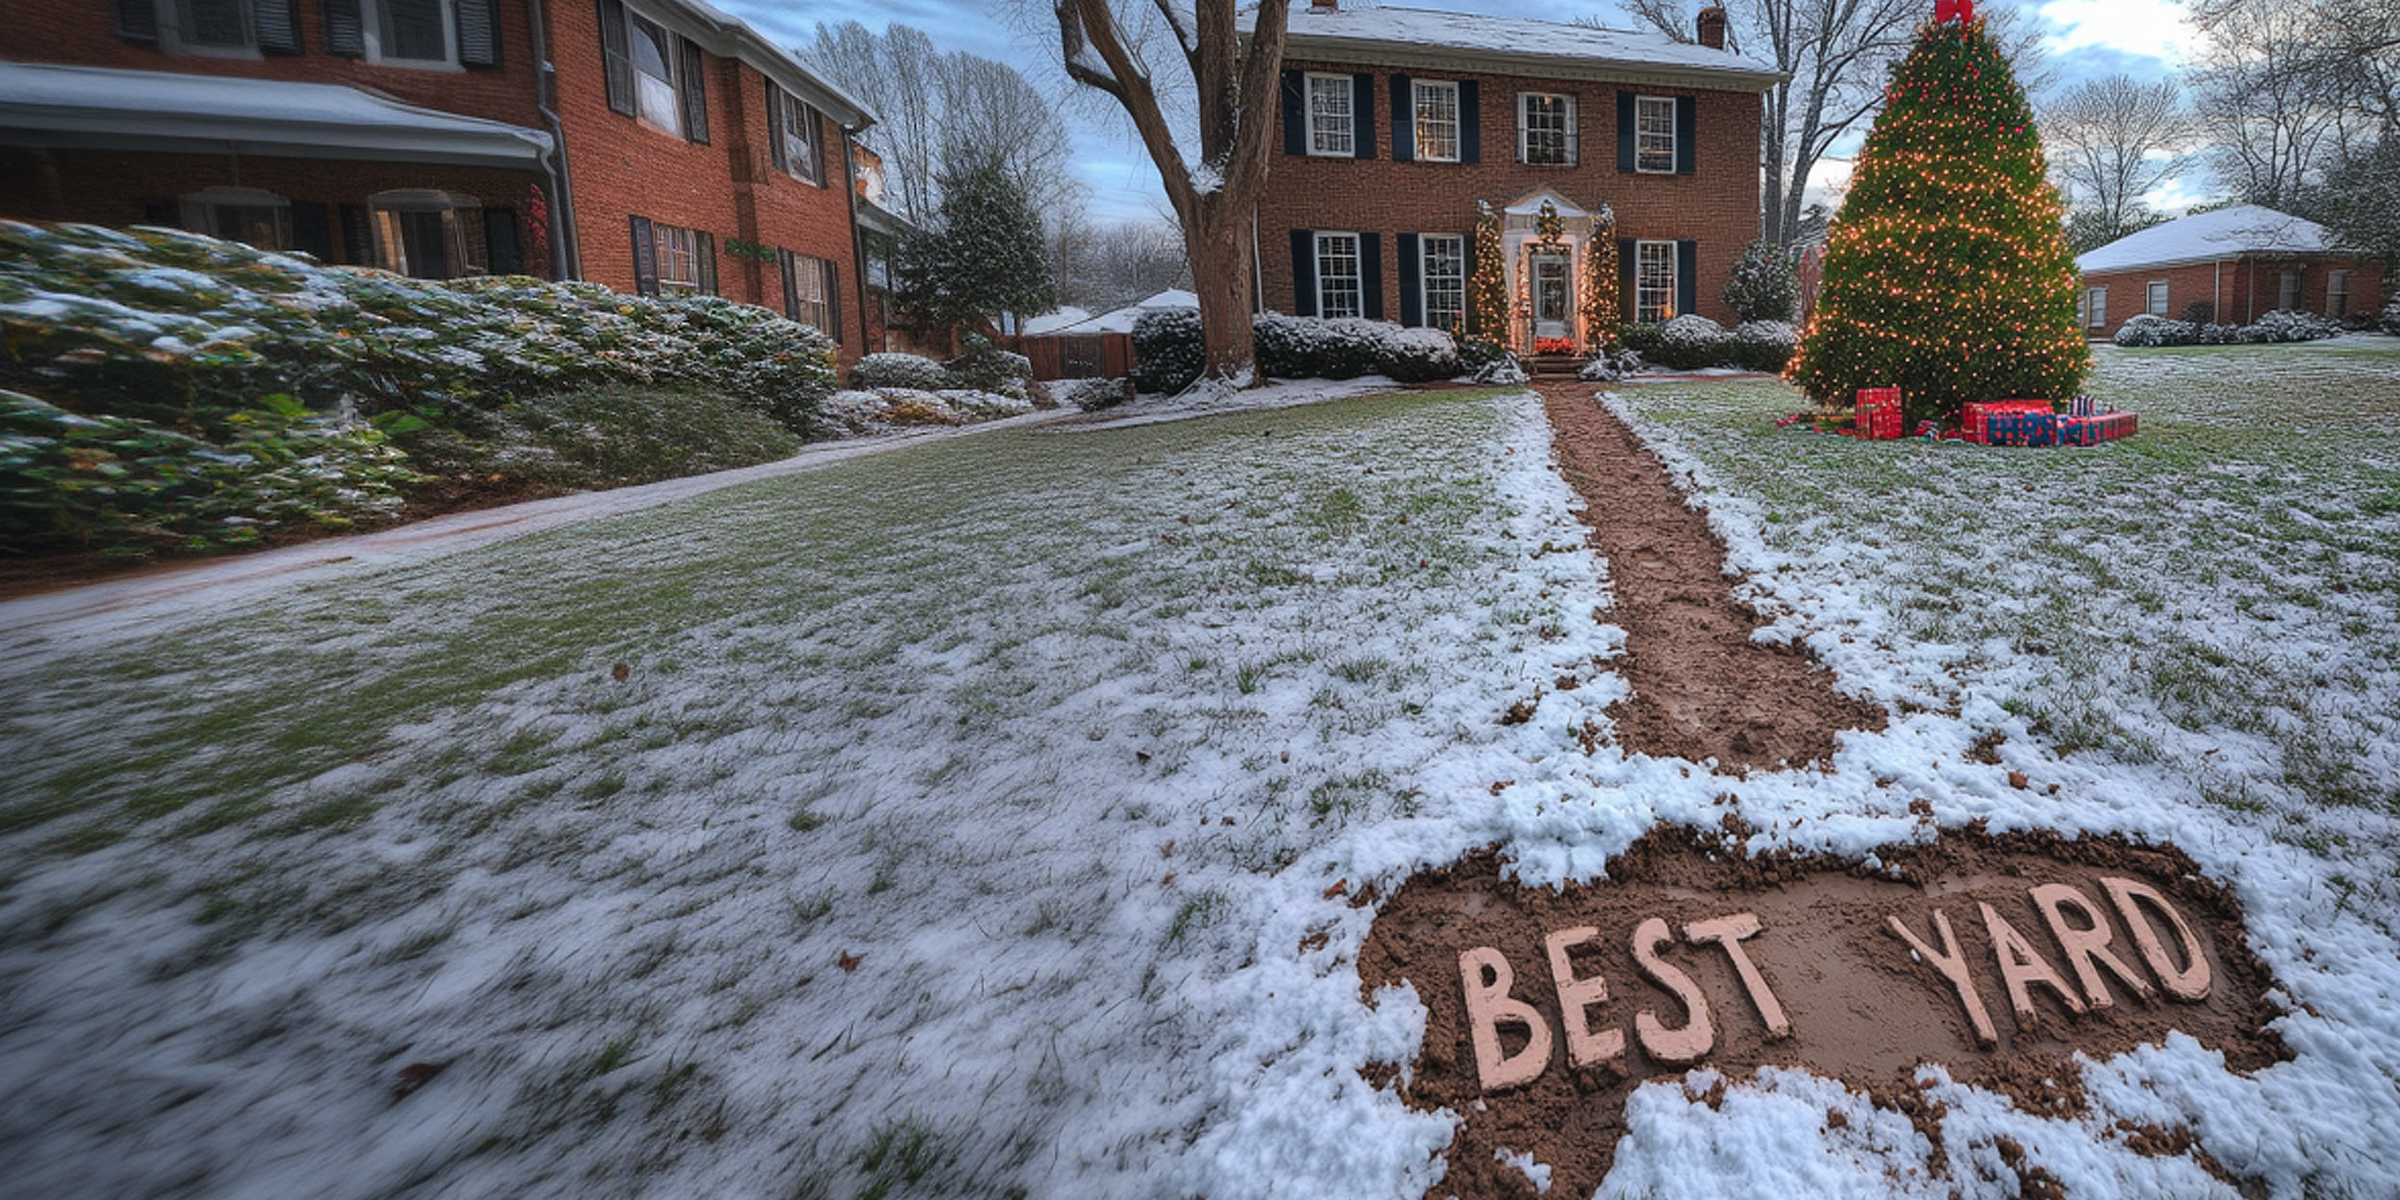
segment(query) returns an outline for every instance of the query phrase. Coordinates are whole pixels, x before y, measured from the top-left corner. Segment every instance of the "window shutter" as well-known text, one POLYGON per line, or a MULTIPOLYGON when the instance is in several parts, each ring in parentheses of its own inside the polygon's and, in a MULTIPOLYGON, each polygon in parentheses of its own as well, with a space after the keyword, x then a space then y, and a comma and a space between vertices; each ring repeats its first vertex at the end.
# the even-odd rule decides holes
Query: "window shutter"
POLYGON ((1633 324, 1638 313, 1637 272, 1637 240, 1630 237, 1619 237, 1619 270, 1620 310, 1627 324, 1633 324))
POLYGON ((798 269, 795 255, 789 249, 778 249, 777 256, 786 317, 798 320, 799 304, 796 275, 798 269))
POLYGON ((1377 157, 1374 76, 1369 73, 1358 73, 1353 76, 1354 137, 1354 157, 1358 159, 1373 159, 1377 157))
POLYGON ((716 242, 712 233, 696 232, 695 237, 699 289, 703 294, 714 295, 720 294, 717 269, 716 242))
POLYGON ((1393 160, 1399 162, 1414 162, 1415 125, 1413 103, 1413 83, 1411 75, 1395 74, 1391 77, 1393 144, 1393 160))
POLYGON ((825 331, 838 349, 842 342, 842 314, 839 267, 835 261, 829 259, 820 261, 823 272, 828 327, 825 331))
POLYGON ((310 254, 323 263, 334 263, 331 214, 327 205, 322 203, 299 201, 291 204, 289 210, 291 222, 292 248, 310 254))
POLYGON ((1636 169, 1636 98, 1634 93, 1620 90, 1617 94, 1617 168, 1620 173, 1633 173, 1636 169))
POLYGON ((1677 290, 1676 311, 1679 315, 1694 312, 1696 307, 1697 244, 1696 240, 1684 239, 1676 242, 1676 286, 1677 290))
POLYGON ((1305 73, 1296 69, 1286 69, 1283 73, 1281 94, 1282 102, 1285 151, 1287 155, 1305 156, 1308 150, 1309 134, 1305 96, 1305 73))
POLYGON ((300 34, 297 0, 253 0, 253 24, 256 41, 262 52, 272 54, 300 54, 303 50, 300 34))
POLYGON ((516 210, 504 208, 488 208, 483 210, 488 270, 495 275, 524 273, 524 265, 516 210))
POLYGON ((706 64, 705 55, 694 41, 679 38, 681 64, 678 74, 678 83, 685 121, 687 140, 705 145, 710 141, 704 77, 706 64))
POLYGON ((1480 159, 1480 119, 1479 80, 1462 80, 1459 86, 1460 155, 1462 163, 1478 163, 1480 159))
POLYGON ((626 13, 622 0, 597 0, 603 52, 605 85, 608 107, 613 111, 629 117, 635 115, 634 81, 630 55, 626 13))
POLYGON ((777 170, 789 173, 791 166, 783 131, 787 120, 782 89, 772 79, 764 80, 767 123, 767 135, 772 163, 777 170))
POLYGON ((655 296, 659 290, 652 225, 648 219, 635 216, 630 219, 633 251, 633 266, 637 293, 646 296, 655 296))
POLYGON ((1312 317, 1318 314, 1317 293, 1315 231, 1306 229, 1296 229, 1291 231, 1295 293, 1294 315, 1312 317))
POLYGON ((497 0, 457 0, 455 12, 457 42, 462 65, 473 68, 496 68, 502 65, 498 25, 497 0))
POLYGON ((377 263, 370 219, 366 207, 358 205, 339 205, 337 211, 339 232, 341 236, 340 261, 349 265, 372 266, 377 263))
POLYGON ((156 42, 159 34, 156 5, 155 0, 116 0, 117 33, 129 41, 156 42))
POLYGON ((1382 265, 1379 234, 1371 232, 1359 233, 1363 315, 1370 320, 1382 320, 1385 316, 1382 281, 1382 265))
POLYGON ((1422 297, 1422 264, 1420 258, 1420 238, 1418 234, 1404 232, 1395 234, 1395 244, 1399 277, 1399 296, 1400 324, 1405 327, 1416 327, 1424 324, 1422 297))
POLYGON ((1679 175, 1695 175, 1696 123, 1696 96, 1677 96, 1675 100, 1676 145, 1675 152, 1675 173, 1679 175))
POLYGON ((365 53, 361 0, 324 0, 323 11, 325 24, 324 38, 327 54, 348 57, 362 57, 365 53))

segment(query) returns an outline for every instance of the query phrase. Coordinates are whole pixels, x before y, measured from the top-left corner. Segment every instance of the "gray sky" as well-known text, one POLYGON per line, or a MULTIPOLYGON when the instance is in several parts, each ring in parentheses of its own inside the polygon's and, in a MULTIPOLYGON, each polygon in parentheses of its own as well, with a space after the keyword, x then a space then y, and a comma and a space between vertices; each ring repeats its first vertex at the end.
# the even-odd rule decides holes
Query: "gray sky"
MULTIPOLYGON (((1048 3, 1017 0, 825 0, 804 5, 782 0, 712 0, 781 44, 796 47, 813 42, 815 25, 855 20, 877 31, 894 22, 923 29, 940 49, 970 52, 1014 65, 1037 86, 1060 96, 1075 144, 1074 173, 1089 191, 1090 211, 1096 220, 1140 219, 1167 212, 1157 175, 1126 122, 1104 97, 1069 97, 1073 90, 1058 70, 1058 39, 1048 3)), ((2002 4, 2024 10, 2043 29, 2050 60, 2063 82, 2122 72, 2144 81, 2175 73, 2193 35, 2178 0, 1981 0, 1986 9, 2002 4)), ((1528 9, 1522 0, 1412 0, 1408 7, 1523 17, 1528 9)), ((1611 25, 1631 27, 1632 21, 1609 0, 1577 0, 1549 11, 1562 21, 1587 13, 1611 25)), ((2200 198, 2195 194, 2159 198, 2170 205, 2200 198)))

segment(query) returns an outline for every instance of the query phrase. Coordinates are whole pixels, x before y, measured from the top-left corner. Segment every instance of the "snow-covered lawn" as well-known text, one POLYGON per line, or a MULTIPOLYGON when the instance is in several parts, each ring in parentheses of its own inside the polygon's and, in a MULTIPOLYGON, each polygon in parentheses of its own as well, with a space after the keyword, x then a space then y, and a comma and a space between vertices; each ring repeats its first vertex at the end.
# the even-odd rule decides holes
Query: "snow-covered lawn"
POLYGON ((1928 1183, 1926 1143, 1834 1083, 1768 1072, 1716 1108, 1667 1083, 1637 1091, 1609 1196, 2015 1194, 1976 1167, 2003 1133, 2080 1195, 2232 1195, 2190 1163, 2128 1150, 2115 1119, 2190 1125, 2220 1162, 2287 1195, 2385 1195, 2400 1172, 2400 1035, 2391 713, 2400 710, 2400 354, 2352 340, 2325 346, 2104 354, 2095 392, 2142 411, 2142 438, 2095 452, 1866 445, 1766 429, 1797 397, 1767 380, 1622 387, 1618 403, 1702 485, 1762 606, 1896 716, 1884 734, 1848 736, 1834 768, 1726 780, 1679 762, 1586 753, 1574 733, 1617 698, 1603 565, 1585 550, 1530 394, 1424 393, 1126 427, 1008 430, 909 448, 451 555, 261 589, 248 613, 158 614, 153 635, 11 666, 0 696, 0 1135, 32 1195, 1418 1196, 1451 1127, 1362 1082, 1360 1065, 1413 1057, 1422 1011, 1406 989, 1360 1002, 1352 960, 1373 916, 1340 895, 1501 840, 1529 883, 1585 877, 1659 819, 1713 828, 1732 805, 1771 843, 1847 852, 1931 833, 1907 806, 1922 797, 1944 825, 2119 829, 2177 841, 2238 891, 2288 997, 2294 1062, 2242 1079, 2187 1039, 2086 1068, 2092 1114, 2052 1120, 1943 1084, 1952 1181, 1928 1183), (1586 679, 1514 726, 1499 717, 1564 673, 1586 679), (2006 734, 2000 767, 1965 757, 1991 732, 2006 734))

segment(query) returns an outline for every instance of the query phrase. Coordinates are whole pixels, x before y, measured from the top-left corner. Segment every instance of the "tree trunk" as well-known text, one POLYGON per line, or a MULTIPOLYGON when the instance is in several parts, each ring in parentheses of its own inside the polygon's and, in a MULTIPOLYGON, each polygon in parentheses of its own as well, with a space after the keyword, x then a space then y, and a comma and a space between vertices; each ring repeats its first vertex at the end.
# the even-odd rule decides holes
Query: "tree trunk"
POLYGON ((1254 241, 1249 212, 1234 210, 1218 196, 1201 198, 1193 219, 1186 221, 1190 246, 1189 263, 1199 303, 1205 350, 1204 376, 1252 384, 1261 380, 1254 369, 1253 303, 1254 241))

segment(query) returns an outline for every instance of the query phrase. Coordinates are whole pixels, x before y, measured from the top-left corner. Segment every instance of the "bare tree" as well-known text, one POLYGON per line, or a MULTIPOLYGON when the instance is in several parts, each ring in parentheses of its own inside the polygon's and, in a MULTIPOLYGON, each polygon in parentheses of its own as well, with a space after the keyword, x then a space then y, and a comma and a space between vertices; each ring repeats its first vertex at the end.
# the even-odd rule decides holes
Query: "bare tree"
POLYGON ((1190 272, 1179 225, 1168 220, 1142 220, 1095 227, 1076 221, 1062 222, 1053 232, 1053 258, 1058 276, 1060 301, 1101 312, 1143 299, 1167 288, 1189 286, 1190 272))
POLYGON ((2193 161, 2188 149, 2190 123, 2181 101, 2180 87, 2172 78, 2145 85, 2121 74, 2079 83, 2043 111, 2041 127, 2053 174, 2065 183, 2073 201, 2094 215, 2088 219, 2096 232, 2130 229, 2143 208, 2141 196, 2184 173, 2193 161))
POLYGON ((1054 103, 1013 68, 999 61, 966 54, 952 54, 942 58, 939 81, 941 123, 938 132, 937 175, 957 178, 987 164, 998 168, 1024 193, 1038 213, 1058 213, 1081 201, 1069 168, 1073 147, 1054 103))
POLYGON ((2291 207, 2329 164, 2345 156, 2370 123, 2367 114, 2344 98, 2349 65, 2327 52, 2326 0, 2222 0, 2202 14, 2206 42, 2192 73, 2200 125, 2212 148, 2217 180, 2249 202, 2272 207, 2291 207))
POLYGON ((1052 0, 1068 77, 1113 98, 1126 111, 1162 178, 1171 205, 1185 234, 1203 328, 1207 376, 1227 380, 1255 379, 1251 313, 1255 240, 1251 211, 1269 170, 1269 138, 1280 117, 1276 101, 1289 12, 1282 0, 1257 5, 1254 30, 1246 43, 1238 37, 1236 0, 1198 0, 1187 10, 1179 0, 1052 0), (1192 82, 1198 117, 1198 162, 1187 162, 1153 75, 1140 29, 1127 17, 1160 21, 1192 82))

